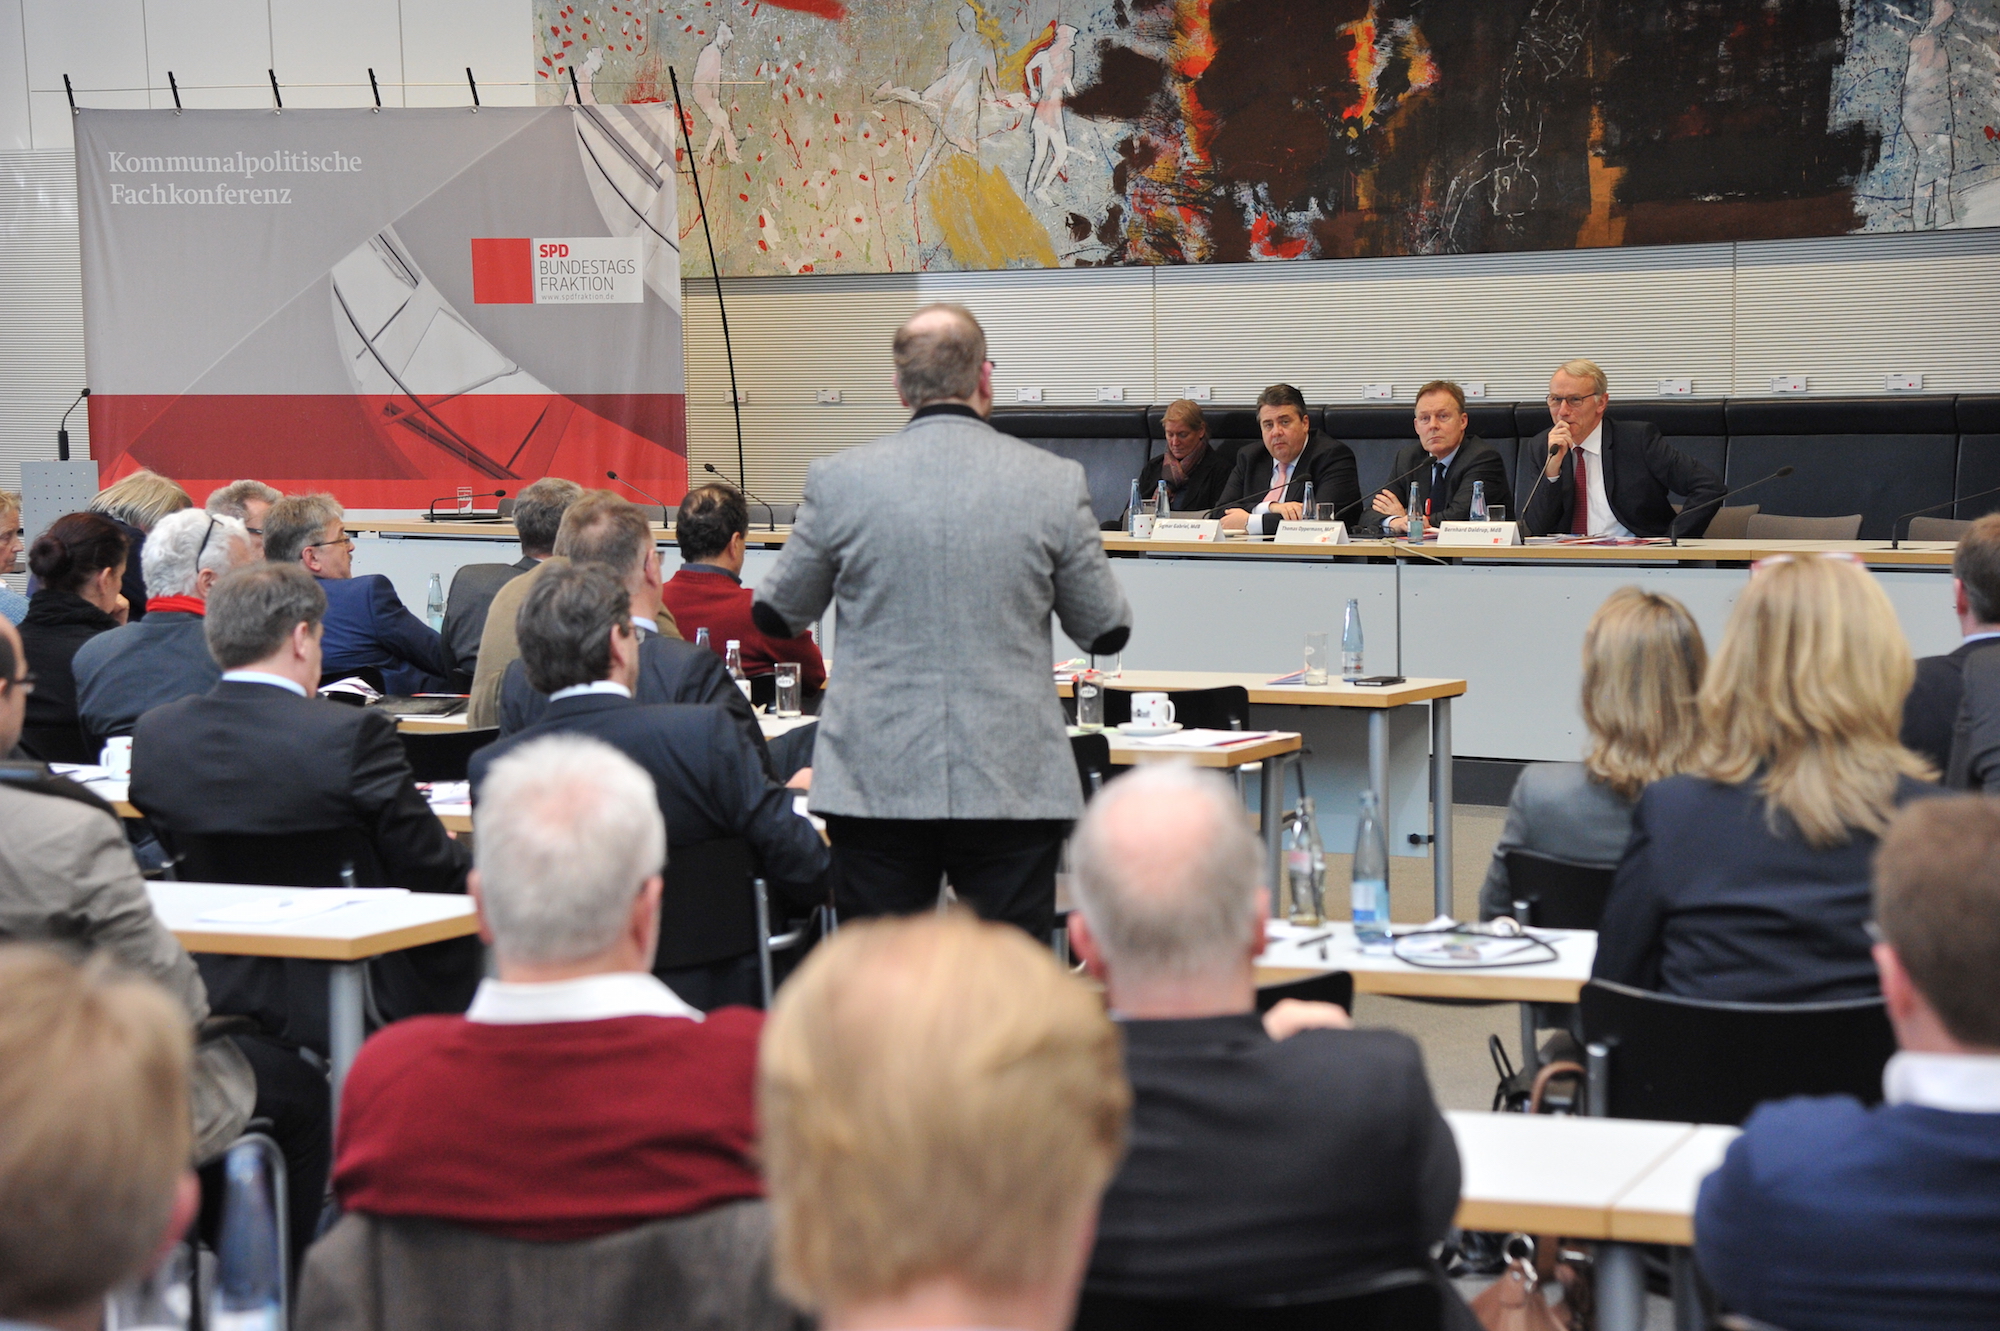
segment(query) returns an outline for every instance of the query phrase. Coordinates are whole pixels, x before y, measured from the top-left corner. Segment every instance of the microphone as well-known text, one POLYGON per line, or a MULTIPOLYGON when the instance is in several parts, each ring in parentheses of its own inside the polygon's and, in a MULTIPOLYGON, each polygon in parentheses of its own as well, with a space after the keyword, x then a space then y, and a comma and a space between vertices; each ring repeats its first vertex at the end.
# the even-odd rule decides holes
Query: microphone
POLYGON ((58 461, 70 461, 69 435, 66 426, 69 416, 81 402, 90 396, 90 388, 84 387, 63 416, 57 433, 58 461))
MULTIPOLYGON (((509 492, 503 488, 495 491, 468 496, 444 496, 432 500, 427 510, 426 520, 433 522, 441 520, 435 510, 436 504, 440 502, 457 502, 462 498, 503 498, 509 492)), ((461 514, 446 514, 447 519, 459 518, 461 514)))
POLYGON ((607 470, 605 474, 607 478, 624 486, 661 508, 663 524, 665 519, 665 511, 668 506, 662 501, 629 481, 622 478, 614 471, 607 470))
POLYGON ((1900 549, 1896 528, 1907 519, 1927 514, 1943 508, 2000 493, 2000 486, 1968 496, 1954 497, 1941 503, 1900 515, 1892 522, 1892 549, 1900 549))
POLYGON ((1525 529, 1527 511, 1541 483, 1546 479, 1546 466, 1548 461, 1556 457, 1560 449, 1559 445, 1551 444, 1545 457, 1537 469, 1536 480, 1522 506, 1519 521, 1525 529))
MULTIPOLYGON (((747 490, 747 486, 738 484, 737 488, 741 489, 745 495, 766 507, 770 531, 776 532, 775 515, 775 510, 773 506, 747 490)), ((703 463, 704 471, 716 476, 726 484, 731 483, 728 478, 711 463, 703 463)))
POLYGON ((1721 504, 1724 500, 1741 494, 1771 481, 1788 477, 1794 473, 1795 467, 1787 464, 1771 474, 1745 485, 1728 490, 1716 498, 1682 511, 1669 526, 1673 546, 1678 546, 1678 535, 1682 522, 1690 513, 1721 504))

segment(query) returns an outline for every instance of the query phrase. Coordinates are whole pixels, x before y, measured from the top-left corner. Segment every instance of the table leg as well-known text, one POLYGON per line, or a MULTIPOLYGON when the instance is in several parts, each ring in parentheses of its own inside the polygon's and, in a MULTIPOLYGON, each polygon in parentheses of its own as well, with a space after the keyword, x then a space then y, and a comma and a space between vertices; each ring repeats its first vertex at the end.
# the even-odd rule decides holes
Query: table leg
POLYGON ((329 1030, 332 1073, 331 1091, 334 1114, 337 1121, 346 1076, 362 1044, 365 1033, 363 987, 365 962, 332 963, 329 968, 329 1030))
POLYGON ((1642 1331, 1645 1323, 1645 1284, 1643 1250, 1640 1246, 1624 1243, 1599 1242, 1595 1247, 1597 1325, 1600 1331, 1642 1331))
POLYGON ((1710 1325, 1697 1286, 1696 1273, 1691 1249, 1676 1246, 1670 1250, 1671 1293, 1674 1331, 1704 1331, 1710 1325))
POLYGON ((1539 1055, 1537 1045, 1536 1004, 1529 1002, 1519 1003, 1522 1068, 1531 1075, 1539 1070, 1539 1055))
POLYGON ((1453 913, 1454 880, 1452 846, 1453 807, 1453 770, 1450 699, 1438 698, 1431 701, 1433 843, 1435 915, 1449 917, 1453 913))
POLYGON ((1378 815, 1386 828, 1390 823, 1388 800, 1389 738, 1389 717, 1387 709, 1373 709, 1368 714, 1368 748, 1369 784, 1376 797, 1378 815))
POLYGON ((1270 913, 1273 918, 1282 917, 1284 874, 1282 841, 1283 807, 1283 787, 1286 761, 1294 755, 1280 755, 1263 761, 1260 776, 1260 826, 1265 842, 1267 858, 1267 879, 1270 890, 1270 913))

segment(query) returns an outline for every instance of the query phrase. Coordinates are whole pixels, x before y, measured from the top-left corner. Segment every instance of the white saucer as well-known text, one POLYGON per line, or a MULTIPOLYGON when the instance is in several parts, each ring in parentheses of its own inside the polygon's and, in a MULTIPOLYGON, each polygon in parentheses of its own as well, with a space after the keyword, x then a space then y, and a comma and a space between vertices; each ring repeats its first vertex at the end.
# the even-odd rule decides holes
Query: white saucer
POLYGON ((1164 725, 1154 726, 1145 725, 1141 723, 1128 721, 1115 727, 1121 734, 1137 737, 1154 737, 1167 735, 1178 731, 1183 728, 1179 723, 1169 722, 1164 725))

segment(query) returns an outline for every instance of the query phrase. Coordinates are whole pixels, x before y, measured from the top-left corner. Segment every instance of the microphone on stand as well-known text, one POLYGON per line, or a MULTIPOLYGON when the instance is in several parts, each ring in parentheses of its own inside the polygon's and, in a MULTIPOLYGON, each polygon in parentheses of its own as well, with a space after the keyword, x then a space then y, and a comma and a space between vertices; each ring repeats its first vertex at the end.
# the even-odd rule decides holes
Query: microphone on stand
MULTIPOLYGON (((1427 454, 1423 461, 1408 471, 1387 481, 1373 493, 1379 493, 1431 466, 1432 461, 1427 454)), ((1217 517, 1229 509, 1240 506, 1252 496, 1244 495, 1228 499, 1207 511, 1205 518, 1217 517)), ((1359 508, 1367 502, 1367 495, 1337 509, 1337 514, 1343 514, 1352 509, 1359 508)))
POLYGON ((90 396, 90 389, 85 386, 63 415, 57 434, 58 461, 70 461, 70 451, 69 436, 66 426, 69 416, 82 401, 90 396))
POLYGON ((1897 528, 1907 519, 1923 515, 1958 504, 2000 493, 2000 486, 1968 496, 1952 498, 1941 503, 1900 515, 1892 522, 1892 549, 1900 549, 1900 538, 1897 534, 1897 528))
POLYGON ((1788 477, 1794 473, 1795 467, 1787 464, 1771 474, 1745 485, 1728 490, 1715 498, 1687 509, 1678 514, 1670 525, 1670 535, 1674 546, 1678 547, 1679 533, 1682 522, 1690 513, 1721 504, 1724 500, 1741 494, 1771 481, 1788 477))
POLYGON ((1519 520, 1525 532, 1526 526, 1526 512, 1541 484, 1546 478, 1546 466, 1548 461, 1556 457, 1561 446, 1551 444, 1545 457, 1538 466, 1536 480, 1521 508, 1519 520))
POLYGON ((631 482, 621 477, 614 471, 607 470, 605 474, 607 478, 631 490, 659 507, 662 512, 662 521, 665 522, 665 511, 668 506, 662 501, 631 482))
MULTIPOLYGON (((776 532, 775 509, 771 504, 747 490, 747 486, 736 485, 747 496, 766 507, 770 531, 776 532)), ((732 482, 711 463, 703 463, 704 471, 716 476, 726 484, 737 484, 732 482)))
MULTIPOLYGON (((433 522, 440 520, 434 506, 440 502, 457 502, 462 499, 493 498, 503 498, 509 493, 504 488, 495 491, 467 496, 454 495, 440 497, 432 500, 427 510, 426 520, 433 522)), ((463 516, 456 513, 446 514, 447 519, 457 518, 463 516)))

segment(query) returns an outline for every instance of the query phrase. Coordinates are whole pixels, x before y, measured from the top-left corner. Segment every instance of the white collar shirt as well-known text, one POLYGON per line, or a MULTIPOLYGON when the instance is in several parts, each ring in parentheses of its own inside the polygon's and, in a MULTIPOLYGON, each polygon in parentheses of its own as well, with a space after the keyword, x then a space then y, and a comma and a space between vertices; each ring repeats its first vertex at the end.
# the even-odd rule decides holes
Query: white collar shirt
MULTIPOLYGON (((1273 458, 1272 480, 1266 490, 1267 495, 1271 488, 1289 485, 1295 473, 1299 458, 1295 458, 1291 464, 1282 463, 1273 458)), ((1270 504, 1268 499, 1260 501, 1251 511, 1253 516, 1262 515, 1270 511, 1270 504)))
POLYGON ((658 636, 659 632, 657 621, 653 619, 634 615, 630 617, 634 629, 658 636))
POLYGON ((1891 1104, 1908 1104, 1960 1113, 2000 1114, 2000 1055, 1900 1051, 1891 1057, 1882 1073, 1886 1101, 1891 1104))
POLYGON ((571 686, 556 691, 549 696, 548 701, 552 703, 566 698, 599 694, 613 695, 629 699, 633 696, 632 691, 621 683, 610 680, 602 680, 571 686))
POLYGON ((1604 480, 1603 455, 1603 423, 1601 419, 1599 423, 1577 446, 1587 457, 1585 478, 1588 496, 1588 514, 1587 531, 1589 535, 1628 538, 1633 534, 1620 523, 1610 506, 1604 480))
POLYGON ((1968 645, 1976 642, 1996 639, 2000 639, 2000 631, 1988 631, 1984 632, 1965 635, 1962 639, 1962 645, 1968 645))
POLYGON ((244 682, 278 687, 289 691, 301 697, 310 696, 306 688, 294 680, 268 672, 248 670, 231 670, 222 673, 221 680, 229 682, 244 682))
POLYGON ((473 1023, 501 1025, 548 1024, 604 1020, 635 1016, 653 1016, 703 1021, 703 1014, 685 1002, 655 976, 643 972, 616 972, 545 983, 518 983, 489 978, 482 981, 465 1016, 473 1023))

